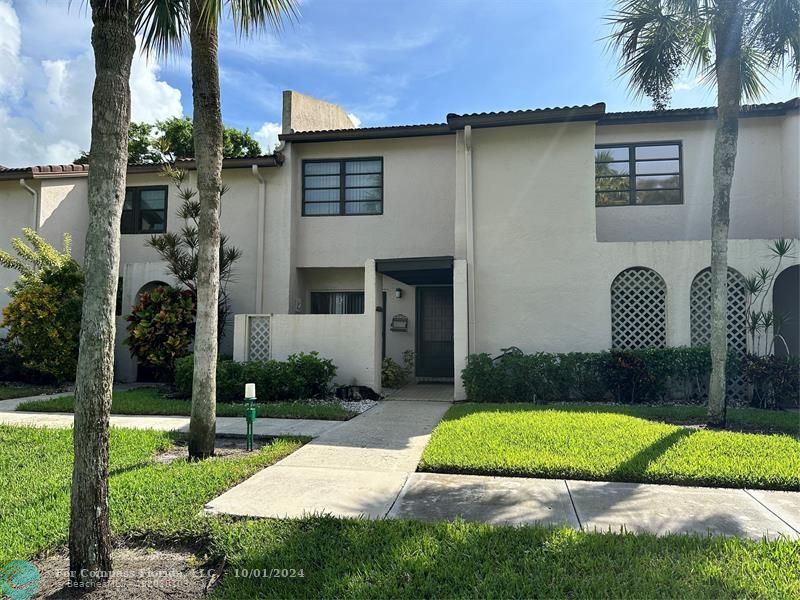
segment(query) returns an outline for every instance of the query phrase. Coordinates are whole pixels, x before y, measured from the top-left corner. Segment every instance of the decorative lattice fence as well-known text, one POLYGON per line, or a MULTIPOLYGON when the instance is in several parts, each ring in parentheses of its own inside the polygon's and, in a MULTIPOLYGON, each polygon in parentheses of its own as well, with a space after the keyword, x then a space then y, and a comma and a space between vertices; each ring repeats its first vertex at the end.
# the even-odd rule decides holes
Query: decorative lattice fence
MULTIPOLYGON (((742 356, 747 350, 747 331, 746 327, 747 299, 744 278, 736 269, 728 269, 727 337, 729 350, 742 356)), ((706 346, 710 344, 711 334, 711 269, 705 269, 696 276, 691 287, 690 298, 691 344, 695 346, 706 346)), ((740 376, 731 381, 728 387, 728 399, 734 403, 746 402, 746 387, 740 376)))
POLYGON ((612 348, 627 350, 666 346, 666 285, 664 279, 654 270, 642 267, 634 267, 621 272, 613 281, 611 288, 612 348))
POLYGON ((248 315, 247 332, 247 343, 246 360, 269 360, 271 356, 270 315, 248 315))

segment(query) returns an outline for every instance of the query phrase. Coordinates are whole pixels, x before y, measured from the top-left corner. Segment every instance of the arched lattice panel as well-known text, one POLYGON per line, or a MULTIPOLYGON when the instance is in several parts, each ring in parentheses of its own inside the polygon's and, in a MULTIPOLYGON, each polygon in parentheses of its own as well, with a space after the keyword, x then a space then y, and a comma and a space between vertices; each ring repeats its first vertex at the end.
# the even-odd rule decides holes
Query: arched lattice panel
MULTIPOLYGON (((694 278, 691 288, 690 298, 691 342, 693 346, 702 346, 710 344, 711 332, 711 269, 704 269, 694 278)), ((727 335, 729 349, 741 354, 745 353, 747 349, 746 322, 747 307, 744 277, 734 269, 728 269, 728 300, 727 311, 728 331, 727 335)))
MULTIPOLYGON (((747 300, 744 278, 737 270, 728 268, 727 338, 729 350, 741 355, 747 351, 747 332, 746 328, 747 300)), ((691 285, 690 298, 691 344, 695 346, 706 346, 710 344, 711 334, 711 272, 708 267, 696 275, 691 285)), ((746 387, 741 376, 735 376, 729 383, 727 390, 728 400, 734 404, 741 404, 747 400, 746 387)))
POLYGON ((654 270, 643 267, 634 267, 621 272, 613 281, 611 291, 612 347, 618 349, 635 349, 666 346, 666 285, 664 279, 654 270))

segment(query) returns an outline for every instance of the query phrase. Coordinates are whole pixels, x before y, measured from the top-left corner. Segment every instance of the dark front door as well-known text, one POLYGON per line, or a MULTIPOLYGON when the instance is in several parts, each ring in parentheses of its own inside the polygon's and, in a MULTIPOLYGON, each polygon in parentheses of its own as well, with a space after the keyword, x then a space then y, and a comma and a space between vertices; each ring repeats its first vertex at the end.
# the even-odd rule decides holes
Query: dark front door
POLYGON ((416 359, 416 376, 421 377, 452 378, 454 374, 453 315, 453 286, 417 287, 416 301, 417 306, 416 335, 417 354, 416 359))

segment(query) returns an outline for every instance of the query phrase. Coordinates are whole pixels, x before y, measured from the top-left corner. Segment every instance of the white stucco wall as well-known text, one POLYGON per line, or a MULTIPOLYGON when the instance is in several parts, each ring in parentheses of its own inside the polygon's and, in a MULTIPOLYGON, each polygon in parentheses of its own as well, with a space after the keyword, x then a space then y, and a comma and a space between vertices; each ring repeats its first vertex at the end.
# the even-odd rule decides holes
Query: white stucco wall
MULTIPOLYGON (((710 221, 713 186, 712 174, 715 120, 599 126, 596 133, 596 144, 663 141, 681 141, 683 146, 684 203, 680 205, 597 207, 597 240, 602 241, 656 241, 701 240, 710 238, 710 221)), ((797 116, 789 118, 741 118, 737 160, 731 199, 730 239, 769 239, 800 236, 797 217, 800 204, 797 181, 797 116)))
POLYGON ((350 384, 372 385, 374 376, 372 365, 372 349, 367 315, 283 315, 271 316, 272 357, 277 360, 284 360, 291 353, 317 351, 322 357, 332 359, 337 368, 336 384, 350 384))
POLYGON ((455 167, 452 135, 403 139, 351 141, 334 143, 294 144, 292 163, 294 182, 293 204, 296 241, 294 251, 296 267, 336 267, 361 266, 368 258, 397 258, 431 256, 452 256, 454 249, 454 189, 455 167), (302 159, 326 158, 370 157, 384 157, 384 195, 382 215, 333 216, 301 216, 302 159))
MULTIPOLYGON (((10 243, 11 239, 21 237, 21 230, 25 227, 34 227, 34 203, 31 195, 20 186, 17 181, 1 181, 0 186, 0 231, 0 248, 5 250, 15 255, 10 243)), ((17 272, 0 267, 0 309, 6 305, 9 299, 5 290, 13 285, 17 278, 17 272)), ((0 328, 0 334, 4 331, 0 328)), ((28 181, 29 185, 34 182, 28 181)))
MULTIPOLYGON (((689 290, 693 277, 710 263, 710 241, 665 241, 626 243, 601 243, 594 240, 595 225, 593 159, 594 133, 592 124, 536 126, 474 131, 475 271, 476 351, 496 353, 500 348, 515 344, 526 351, 595 351, 609 348, 611 341, 610 285, 616 275, 627 267, 644 266, 658 271, 667 283, 667 343, 676 346, 690 343, 689 290), (521 180, 513 173, 530 173, 529 177, 521 180)), ((767 240, 732 240, 729 246, 729 264, 746 276, 767 262, 767 240)), ((751 214, 754 231, 764 221, 772 222, 773 214, 751 214)))

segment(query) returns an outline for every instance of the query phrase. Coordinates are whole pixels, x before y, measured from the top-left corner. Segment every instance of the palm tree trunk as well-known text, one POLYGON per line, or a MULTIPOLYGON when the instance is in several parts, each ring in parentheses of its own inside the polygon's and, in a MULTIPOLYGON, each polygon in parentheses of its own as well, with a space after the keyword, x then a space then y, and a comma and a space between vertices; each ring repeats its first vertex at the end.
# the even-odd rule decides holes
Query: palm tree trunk
POLYGON ((190 13, 190 37, 192 52, 192 68, 194 139, 200 209, 198 229, 197 316, 194 352, 194 368, 189 449, 189 458, 204 458, 214 454, 216 421, 216 372, 218 345, 218 309, 220 265, 219 258, 220 236, 219 211, 220 198, 223 134, 220 101, 217 24, 213 17, 208 18, 203 15, 203 0, 191 0, 190 13))
POLYGON ((92 101, 92 123, 88 183, 89 222, 86 236, 84 267, 86 275, 76 379, 73 441, 75 458, 72 477, 69 546, 71 580, 89 587, 106 578, 103 574, 111 571, 111 547, 108 502, 109 416, 113 383, 115 324, 115 305, 118 280, 120 245, 120 220, 125 191, 128 154, 127 139, 130 116, 130 96, 129 77, 135 46, 132 17, 126 0, 91 0, 93 22, 92 39, 96 73, 92 101))
POLYGON ((730 193, 734 174, 738 137, 738 122, 741 100, 741 44, 743 12, 739 0, 720 0, 717 5, 719 14, 715 29, 716 41, 716 66, 718 105, 713 164, 713 196, 711 226, 711 352, 712 368, 709 387, 708 408, 708 425, 716 427, 724 427, 726 420, 727 300, 727 280, 728 268, 727 253, 730 216, 730 193))

